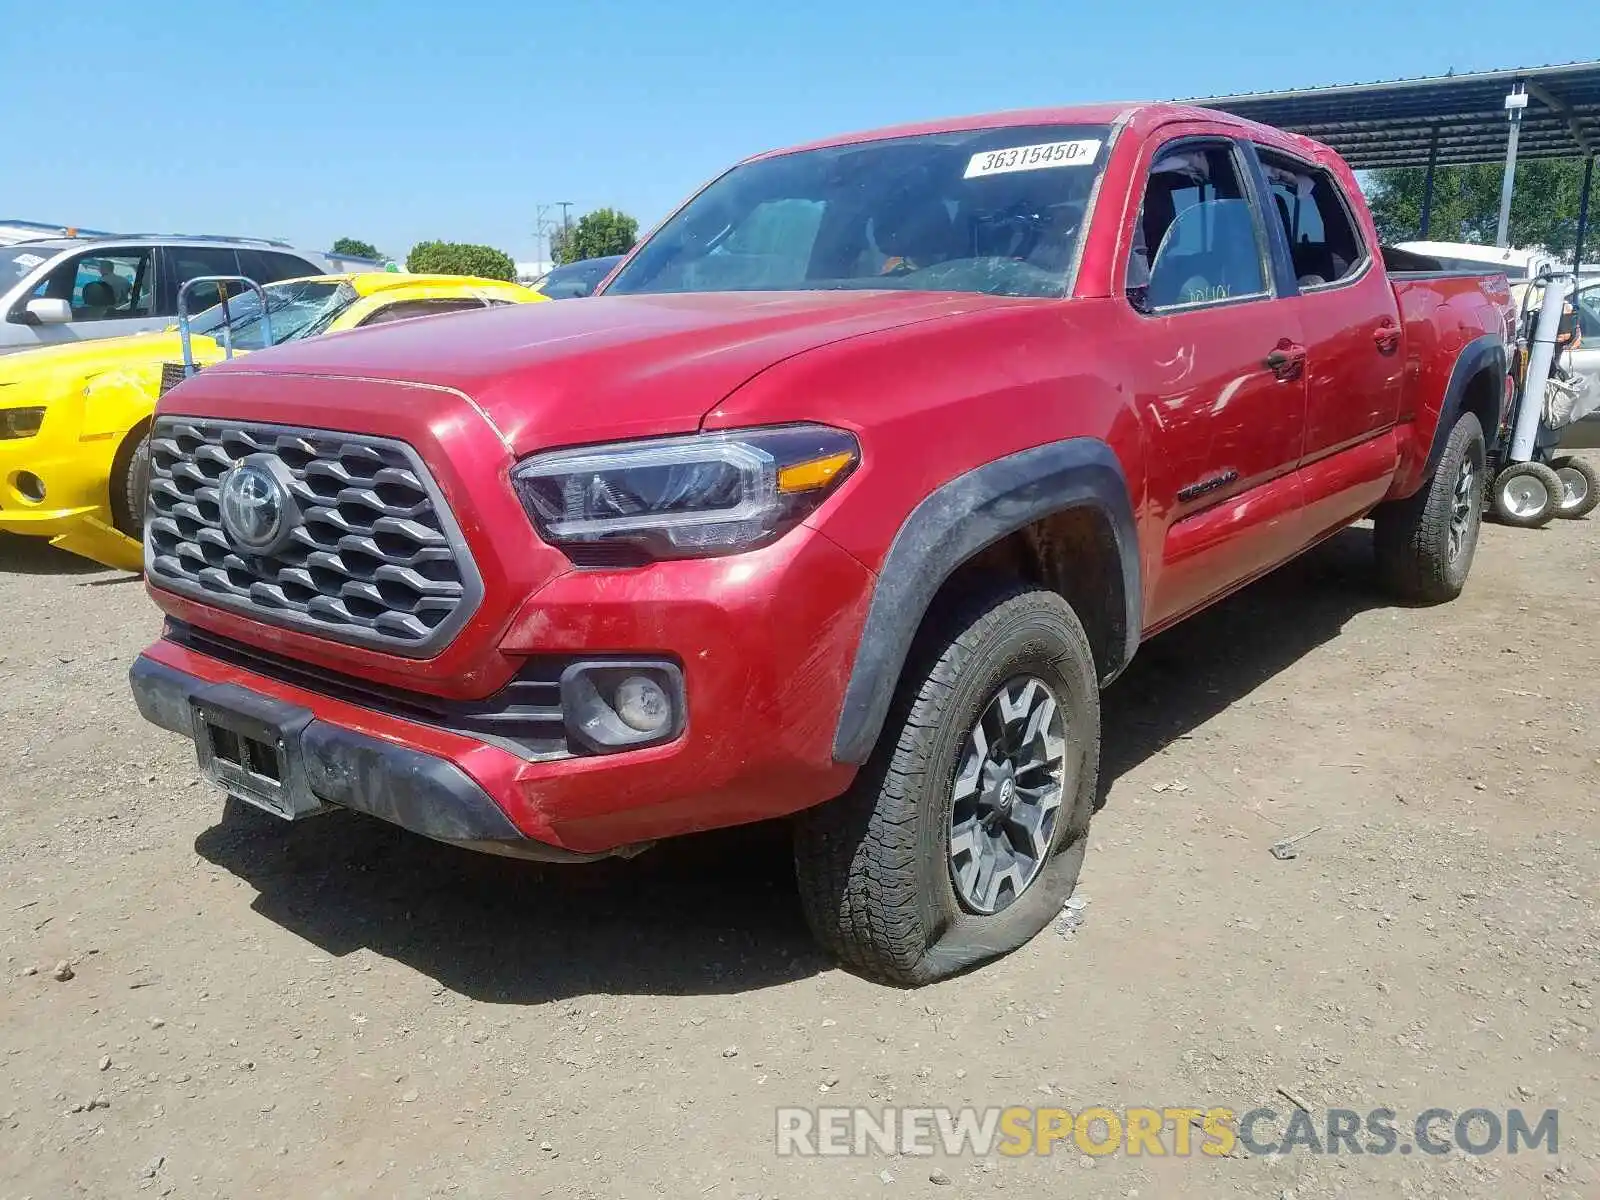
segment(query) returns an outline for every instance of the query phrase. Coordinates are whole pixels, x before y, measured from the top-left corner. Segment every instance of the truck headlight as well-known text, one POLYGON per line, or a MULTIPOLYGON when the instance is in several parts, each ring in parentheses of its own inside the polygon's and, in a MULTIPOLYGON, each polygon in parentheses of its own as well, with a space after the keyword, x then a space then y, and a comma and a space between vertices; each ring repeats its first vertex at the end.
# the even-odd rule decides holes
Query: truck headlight
POLYGON ((631 545, 653 558, 705 557, 744 551, 771 542, 805 518, 846 478, 860 460, 859 447, 853 435, 830 427, 805 424, 644 440, 535 455, 512 470, 512 482, 544 539, 562 548, 601 543, 631 545))
POLYGON ((0 410, 0 440, 13 440, 31 437, 39 433, 47 408, 42 407, 25 407, 0 410))

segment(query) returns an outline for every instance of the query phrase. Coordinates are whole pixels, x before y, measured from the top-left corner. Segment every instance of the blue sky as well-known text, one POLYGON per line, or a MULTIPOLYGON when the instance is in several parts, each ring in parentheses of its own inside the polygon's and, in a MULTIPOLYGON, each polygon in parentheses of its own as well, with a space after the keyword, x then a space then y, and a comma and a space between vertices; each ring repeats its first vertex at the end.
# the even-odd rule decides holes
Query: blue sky
POLYGON ((1189 96, 1381 79, 1600 57, 1600 29, 1473 0, 1342 0, 1338 3, 1143 0, 1087 5, 1064 0, 799 0, 572 1, 559 5, 517 0, 286 0, 28 5, 1 0, 9 139, 0 170, 0 216, 77 223, 88 227, 282 236, 315 250, 348 233, 398 255, 422 238, 489 242, 524 260, 536 257, 535 206, 569 199, 576 213, 605 204, 624 208, 648 227, 698 184, 743 154, 838 132, 936 116, 1089 100, 1189 96))

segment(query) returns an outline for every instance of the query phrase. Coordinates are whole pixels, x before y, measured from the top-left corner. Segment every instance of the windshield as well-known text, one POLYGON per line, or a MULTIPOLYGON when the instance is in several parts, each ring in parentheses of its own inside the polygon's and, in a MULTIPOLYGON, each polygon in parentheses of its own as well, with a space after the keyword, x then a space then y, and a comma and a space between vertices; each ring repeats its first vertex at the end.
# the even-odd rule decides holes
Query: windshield
MULTIPOLYGON (((359 296, 347 283, 335 282, 302 281, 267 285, 264 289, 267 295, 273 346, 321 333, 359 296)), ((264 349, 265 331, 261 318, 261 303, 254 290, 246 289, 242 295, 229 299, 227 304, 231 341, 236 350, 264 349)), ((221 339, 224 320, 223 304, 217 304, 190 319, 190 331, 221 339)), ((230 288, 244 285, 230 284, 230 288)))
POLYGON ((554 299, 565 298, 579 298, 589 295, 620 260, 621 256, 608 256, 601 258, 586 260, 553 268, 536 286, 536 290, 554 299))
POLYGON ((0 294, 4 293, 28 275, 37 267, 60 252, 55 248, 32 248, 26 245, 8 247, 0 247, 0 294))
POLYGON ((785 154, 738 166, 707 187, 652 236, 604 292, 611 294, 859 288, 886 288, 1055 297, 1065 293, 1093 186, 1105 161, 1106 126, 1034 126, 912 136, 785 154))

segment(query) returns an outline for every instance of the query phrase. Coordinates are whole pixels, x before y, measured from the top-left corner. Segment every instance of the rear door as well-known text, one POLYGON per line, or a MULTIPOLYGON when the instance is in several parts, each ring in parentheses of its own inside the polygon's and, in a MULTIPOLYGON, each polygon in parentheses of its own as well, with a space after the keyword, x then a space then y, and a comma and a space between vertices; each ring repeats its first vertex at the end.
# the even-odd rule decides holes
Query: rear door
POLYGON ((1271 198, 1271 228, 1293 271, 1293 293, 1282 302, 1293 310, 1306 350, 1307 413, 1301 464, 1305 480, 1308 539, 1341 526, 1383 497, 1397 461, 1394 435, 1403 393, 1404 361, 1398 303, 1375 248, 1375 235, 1363 229, 1339 176, 1326 167, 1259 143, 1255 148, 1263 173, 1263 186, 1271 198))
POLYGON ((1147 561, 1146 629, 1160 628, 1286 558, 1300 546, 1301 499, 1294 471, 1300 457, 1305 415, 1302 339, 1293 308, 1282 301, 1253 167, 1243 147, 1221 132, 1170 137, 1141 151, 1142 200, 1129 240, 1126 284, 1132 320, 1118 358, 1126 363, 1146 437, 1147 485, 1152 517, 1161 530, 1159 561, 1147 561))
MULTIPOLYGON (((163 272, 162 304, 169 318, 176 316, 179 287, 188 281, 205 276, 238 276, 242 273, 237 252, 234 248, 171 244, 162 248, 163 272)), ((218 303, 220 299, 218 283, 200 284, 189 290, 185 303, 186 311, 192 316, 218 303)), ((242 283, 228 289, 232 297, 245 287, 242 283)))

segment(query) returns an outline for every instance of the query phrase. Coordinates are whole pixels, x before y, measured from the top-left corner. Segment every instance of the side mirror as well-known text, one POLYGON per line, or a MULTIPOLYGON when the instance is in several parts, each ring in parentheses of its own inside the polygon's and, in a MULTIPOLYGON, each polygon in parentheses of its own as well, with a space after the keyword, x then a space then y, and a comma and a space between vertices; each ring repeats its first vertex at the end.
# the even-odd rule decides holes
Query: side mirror
POLYGON ((32 325, 50 325, 69 323, 73 317, 69 301, 57 298, 34 298, 27 302, 24 312, 24 323, 32 325))

